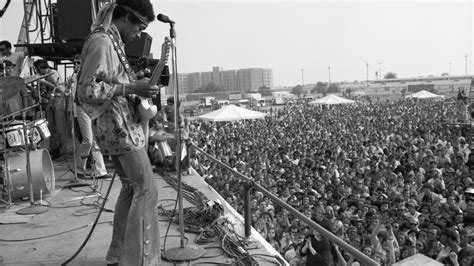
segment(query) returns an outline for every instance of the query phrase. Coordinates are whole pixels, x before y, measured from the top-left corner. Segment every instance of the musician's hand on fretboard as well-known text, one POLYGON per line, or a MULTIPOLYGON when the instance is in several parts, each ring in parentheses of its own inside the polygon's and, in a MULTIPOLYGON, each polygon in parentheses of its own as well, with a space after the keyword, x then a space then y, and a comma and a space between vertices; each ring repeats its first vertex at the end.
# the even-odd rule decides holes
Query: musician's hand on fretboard
POLYGON ((144 78, 142 79, 126 85, 126 89, 128 89, 129 90, 127 94, 135 94, 139 96, 147 98, 151 98, 156 96, 160 93, 160 89, 159 87, 155 85, 151 85, 148 78, 144 78))

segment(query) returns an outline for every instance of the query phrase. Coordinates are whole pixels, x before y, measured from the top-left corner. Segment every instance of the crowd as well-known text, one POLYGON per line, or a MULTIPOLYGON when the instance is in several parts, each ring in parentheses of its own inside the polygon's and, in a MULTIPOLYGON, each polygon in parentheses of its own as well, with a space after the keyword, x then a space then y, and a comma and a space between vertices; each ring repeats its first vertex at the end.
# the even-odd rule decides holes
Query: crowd
MULTIPOLYGON (((470 145, 472 129, 459 125, 447 125, 445 119, 451 110, 446 101, 422 101, 404 100, 399 102, 368 103, 327 107, 297 104, 270 111, 265 119, 214 123, 195 120, 189 124, 189 139, 207 152, 267 189, 322 226, 383 265, 390 265, 419 252, 448 265, 474 265, 474 186, 473 182, 474 158, 470 145)), ((252 226, 293 265, 357 265, 355 259, 282 208, 275 205, 259 191, 253 191, 251 200, 252 226)), ((41 75, 51 73, 41 82, 43 105, 52 136, 49 148, 54 158, 72 154, 70 125, 66 122, 71 110, 67 106, 67 82, 43 59, 34 62, 34 70, 41 75)), ((191 164, 236 210, 243 213, 242 181, 231 173, 197 153, 189 155, 191 164)), ((91 149, 100 154, 93 139, 89 121, 80 120, 78 126, 85 152, 79 156, 79 168, 84 168, 91 149)), ((12 57, 11 46, 8 42, 0 42, 2 73, 6 75, 20 65, 20 61, 12 57), (16 62, 8 65, 4 62, 16 62)), ((173 122, 171 107, 173 103, 170 99, 161 115, 164 122, 173 122)), ((100 172, 96 176, 107 176, 107 172, 98 159, 100 172)), ((467 116, 459 121, 467 121, 467 116)))
MULTIPOLYGON (((424 101, 404 100, 390 103, 372 103, 326 107, 303 104, 272 110, 264 120, 250 120, 217 123, 195 120, 189 124, 190 139, 207 152, 250 178, 292 206, 382 265, 389 265, 415 254, 420 253, 448 265, 474 265, 474 248, 470 245, 474 238, 474 205, 472 184, 473 156, 470 152, 468 128, 458 125, 448 126, 444 121, 448 110, 445 101, 424 101)), ((259 191, 253 191, 251 200, 252 226, 293 265, 358 265, 355 259, 282 208, 275 205, 259 191)), ((200 154, 191 154, 190 163, 236 210, 243 213, 242 181, 231 173, 200 154)))

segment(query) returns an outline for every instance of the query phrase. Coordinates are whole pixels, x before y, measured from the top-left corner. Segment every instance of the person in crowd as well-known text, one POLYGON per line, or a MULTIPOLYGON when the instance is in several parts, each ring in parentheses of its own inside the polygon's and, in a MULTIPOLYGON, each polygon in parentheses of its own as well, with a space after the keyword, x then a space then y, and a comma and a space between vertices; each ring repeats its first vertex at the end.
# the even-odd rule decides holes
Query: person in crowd
MULTIPOLYGON (((321 225, 329 225, 338 236, 373 259, 388 265, 419 252, 434 259, 448 246, 460 260, 469 261, 470 255, 461 256, 466 238, 460 231, 474 229, 474 191, 466 157, 460 151, 470 152, 472 148, 464 132, 456 127, 447 127, 443 121, 443 101, 401 101, 336 106, 325 110, 309 105, 293 105, 275 109, 273 116, 262 120, 249 120, 229 122, 213 122, 194 120, 190 123, 190 139, 200 147, 258 183, 263 184, 277 196, 298 210, 304 215, 310 215, 321 225)), ((307 231, 307 225, 284 210, 275 207, 271 219, 281 235, 281 254, 285 255, 291 243, 290 231, 301 233, 307 231)), ((229 176, 219 166, 207 164, 204 155, 194 154, 196 159, 202 166, 196 171, 203 176, 214 176, 205 180, 224 193, 240 191, 240 186, 223 186, 224 183, 238 182, 235 176, 229 176)), ((254 207, 251 212, 260 215, 262 206, 270 206, 266 200, 253 192, 252 199, 254 207)), ((332 250, 333 261, 342 262, 336 252, 332 250)), ((342 258, 348 263, 349 257, 341 251, 342 258)))
POLYGON ((299 251, 301 256, 306 258, 306 265, 310 266, 311 265, 326 265, 328 266, 333 265, 334 262, 331 251, 331 246, 330 242, 321 235, 317 230, 313 230, 311 235, 310 234, 305 237, 304 244, 299 251))
POLYGON ((157 212, 158 200, 158 190, 151 164, 145 148, 146 141, 138 112, 136 95, 152 99, 159 93, 160 88, 150 84, 148 79, 137 80, 124 56, 124 45, 140 36, 141 32, 154 20, 155 16, 153 7, 149 0, 118 0, 104 6, 99 12, 91 28, 92 32, 83 46, 81 56, 82 66, 77 89, 77 102, 91 118, 93 131, 101 151, 105 155, 111 155, 117 173, 121 180, 122 186, 115 209, 112 238, 106 257, 107 263, 113 265, 159 265, 161 260, 160 251, 160 239, 157 212))

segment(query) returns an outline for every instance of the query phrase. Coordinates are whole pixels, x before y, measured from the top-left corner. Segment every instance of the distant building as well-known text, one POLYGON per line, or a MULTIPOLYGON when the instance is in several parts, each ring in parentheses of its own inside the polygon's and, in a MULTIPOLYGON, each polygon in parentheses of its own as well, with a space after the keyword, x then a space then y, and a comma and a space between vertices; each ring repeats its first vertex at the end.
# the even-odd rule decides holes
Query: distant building
POLYGON ((466 94, 470 94, 470 89, 474 76, 466 76, 440 76, 436 77, 432 76, 428 77, 404 78, 375 80, 369 82, 368 87, 364 89, 365 94, 378 95, 401 94, 405 93, 406 95, 422 90, 426 90, 431 92, 449 97, 457 94, 459 90, 463 90, 466 94))
POLYGON ((220 73, 221 77, 221 86, 225 91, 232 92, 240 92, 237 82, 237 70, 226 70, 228 71, 223 71, 220 73))
MULTIPOLYGON (((180 94, 188 94, 196 92, 200 88, 212 82, 223 89, 221 91, 236 93, 244 93, 250 91, 258 91, 259 88, 264 86, 269 88, 273 87, 273 70, 269 68, 253 68, 234 70, 223 70, 222 67, 213 67, 212 72, 179 73, 179 78, 178 85, 180 94)), ((166 90, 165 94, 169 95, 173 94, 174 86, 170 80, 170 83, 166 90)))
POLYGON ((181 88, 180 91, 183 95, 184 94, 190 93, 193 88, 199 88, 201 85, 201 73, 199 72, 196 72, 192 73, 186 74, 186 89, 181 88))
POLYGON ((259 88, 264 86, 272 88, 273 84, 273 76, 272 69, 254 68, 247 69, 241 69, 237 71, 238 88, 241 94, 250 91, 258 91, 259 88))
POLYGON ((432 76, 426 77, 406 78, 386 79, 374 80, 367 82, 348 82, 340 84, 340 88, 344 91, 351 90, 352 93, 363 93, 363 95, 374 95, 383 96, 409 94, 422 90, 426 90, 431 92, 449 97, 456 95, 459 90, 464 90, 466 94, 469 94, 471 90, 471 84, 473 84, 474 76, 432 76))
POLYGON ((194 91, 198 89, 201 86, 207 84, 211 82, 213 82, 213 72, 201 72, 201 82, 200 86, 195 88, 194 91))

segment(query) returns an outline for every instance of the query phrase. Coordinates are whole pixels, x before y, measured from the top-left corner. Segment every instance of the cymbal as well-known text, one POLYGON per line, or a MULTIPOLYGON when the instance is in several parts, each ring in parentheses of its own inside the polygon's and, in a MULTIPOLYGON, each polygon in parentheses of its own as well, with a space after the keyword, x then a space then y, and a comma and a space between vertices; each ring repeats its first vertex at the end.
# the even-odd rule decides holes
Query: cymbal
POLYGON ((0 89, 3 93, 3 100, 5 101, 16 95, 19 91, 23 90, 25 85, 24 80, 20 77, 13 76, 10 76, 6 77, 1 77, 0 80, 0 89))

